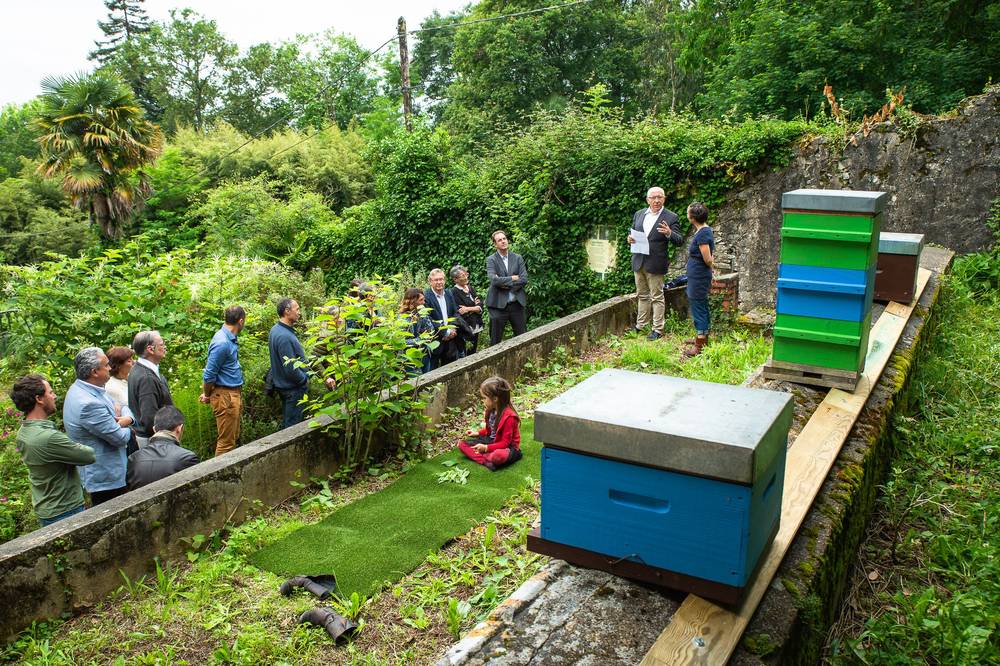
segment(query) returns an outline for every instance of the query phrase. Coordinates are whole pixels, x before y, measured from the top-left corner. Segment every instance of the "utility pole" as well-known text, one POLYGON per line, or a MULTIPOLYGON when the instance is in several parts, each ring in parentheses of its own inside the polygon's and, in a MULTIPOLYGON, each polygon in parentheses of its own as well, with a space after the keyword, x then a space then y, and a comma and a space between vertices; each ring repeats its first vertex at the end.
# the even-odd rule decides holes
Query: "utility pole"
POLYGON ((401 76, 401 85, 402 91, 404 123, 405 127, 408 132, 412 131, 411 120, 411 96, 408 52, 406 22, 404 17, 400 17, 397 22, 401 76))

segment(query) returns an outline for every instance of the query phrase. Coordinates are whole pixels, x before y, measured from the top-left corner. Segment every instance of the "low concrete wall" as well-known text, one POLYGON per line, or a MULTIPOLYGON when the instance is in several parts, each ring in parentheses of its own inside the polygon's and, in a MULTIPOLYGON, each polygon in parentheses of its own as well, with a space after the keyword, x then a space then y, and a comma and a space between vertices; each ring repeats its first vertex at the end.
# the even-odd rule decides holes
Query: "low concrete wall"
MULTIPOLYGON (((6 642, 35 620, 56 617, 93 604, 123 583, 119 570, 134 579, 153 570, 153 557, 178 557, 188 548, 182 539, 242 522, 249 513, 277 504, 294 493, 288 482, 296 477, 327 476, 337 470, 339 443, 303 423, 240 447, 235 450, 72 517, 0 545, 0 634, 6 642)), ((605 334, 623 332, 634 320, 634 295, 613 298, 422 376, 418 385, 435 390, 427 412, 436 422, 447 406, 461 405, 477 394, 479 382, 495 373, 516 381, 527 362, 541 359, 560 344, 580 352, 605 334)))

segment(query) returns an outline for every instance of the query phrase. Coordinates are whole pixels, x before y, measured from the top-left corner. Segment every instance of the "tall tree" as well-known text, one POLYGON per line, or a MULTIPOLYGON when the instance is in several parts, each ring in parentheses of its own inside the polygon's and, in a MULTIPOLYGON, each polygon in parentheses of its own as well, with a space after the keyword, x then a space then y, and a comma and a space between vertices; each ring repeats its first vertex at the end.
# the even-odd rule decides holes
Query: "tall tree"
POLYGON ((292 106, 288 99, 287 91, 295 84, 299 66, 300 42, 296 41, 275 45, 264 43, 253 45, 235 61, 225 77, 221 118, 244 133, 255 135, 266 130, 272 132, 286 129, 293 118, 292 106))
POLYGON ((88 55, 89 59, 98 61, 102 65, 106 64, 115 56, 122 45, 134 38, 150 30, 150 23, 145 10, 141 7, 143 0, 103 0, 109 14, 108 21, 98 21, 98 26, 107 38, 103 41, 96 40, 95 44, 97 48, 88 55))
MULTIPOLYGON (((527 113, 537 108, 560 110, 581 93, 595 84, 604 82, 612 100, 628 112, 639 110, 638 82, 643 75, 638 52, 643 35, 640 11, 633 0, 599 0, 555 10, 545 9, 548 0, 483 0, 472 9, 469 19, 481 19, 534 10, 543 11, 491 22, 471 22, 455 30, 452 60, 456 80, 448 88, 452 107, 446 110, 445 117, 453 126, 470 125, 462 117, 483 116, 487 123, 522 123, 527 113)), ((481 125, 481 119, 476 117, 471 125, 481 125)))
POLYGON ((22 158, 34 159, 38 154, 38 146, 36 142, 36 133, 31 124, 38 106, 37 99, 22 105, 8 105, 0 109, 0 180, 18 175, 21 170, 21 162, 22 158))
POLYGON ((436 10, 421 23, 413 53, 412 62, 413 85, 419 97, 424 99, 434 117, 438 119, 448 96, 448 87, 455 81, 455 74, 452 58, 455 30, 453 26, 468 17, 468 9, 462 9, 443 16, 436 10))
POLYGON ((322 128, 335 121, 343 130, 350 122, 373 110, 379 94, 380 79, 377 60, 352 37, 335 33, 331 30, 324 33, 313 42, 314 53, 299 60, 296 73, 288 90, 288 99, 298 111, 296 125, 301 128, 322 128))
POLYGON ((129 48, 136 61, 149 77, 149 90, 163 109, 162 123, 170 132, 182 125, 190 126, 199 131, 204 130, 222 111, 226 75, 238 53, 236 45, 228 41, 219 30, 215 21, 206 19, 190 9, 170 11, 170 21, 165 24, 154 23, 148 32, 132 42, 129 48))
POLYGON ((37 170, 47 177, 62 176, 62 186, 77 206, 88 210, 91 222, 97 224, 105 238, 118 239, 134 211, 142 205, 144 196, 149 193, 148 178, 143 169, 161 153, 163 137, 159 127, 147 120, 132 91, 122 81, 103 72, 90 75, 45 78, 42 82, 43 92, 36 121, 43 159, 37 170))

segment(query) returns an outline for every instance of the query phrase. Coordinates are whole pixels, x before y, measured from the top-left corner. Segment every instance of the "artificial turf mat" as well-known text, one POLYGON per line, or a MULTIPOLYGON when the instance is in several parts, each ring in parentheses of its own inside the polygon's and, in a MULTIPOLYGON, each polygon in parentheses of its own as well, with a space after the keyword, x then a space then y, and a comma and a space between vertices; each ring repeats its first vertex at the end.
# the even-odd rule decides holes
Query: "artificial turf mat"
POLYGON ((395 581, 421 564, 430 551, 437 551, 448 541, 463 534, 498 509, 514 494, 526 485, 525 477, 540 478, 540 446, 531 436, 534 424, 529 420, 521 423, 521 447, 523 458, 512 466, 493 472, 465 458, 457 448, 418 464, 388 487, 341 508, 317 524, 302 528, 253 554, 249 560, 256 566, 282 576, 335 574, 340 593, 372 593, 386 581, 395 581), (470 471, 466 485, 438 483, 435 475, 448 469, 441 462, 455 460, 470 471))

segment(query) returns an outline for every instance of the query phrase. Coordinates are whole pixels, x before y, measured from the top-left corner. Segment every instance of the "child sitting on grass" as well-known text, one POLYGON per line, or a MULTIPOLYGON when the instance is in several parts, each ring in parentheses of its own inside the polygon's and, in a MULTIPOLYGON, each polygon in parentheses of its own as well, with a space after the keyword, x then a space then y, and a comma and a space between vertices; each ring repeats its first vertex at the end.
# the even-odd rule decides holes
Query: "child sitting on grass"
POLYGON ((492 471, 511 464, 521 459, 519 426, 520 418, 510 403, 511 385, 500 376, 494 376, 481 383, 480 392, 485 408, 485 427, 478 432, 469 429, 466 434, 467 440, 459 441, 459 448, 468 458, 492 471))

